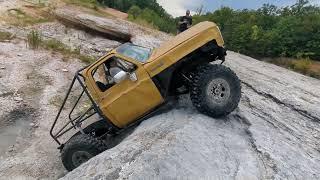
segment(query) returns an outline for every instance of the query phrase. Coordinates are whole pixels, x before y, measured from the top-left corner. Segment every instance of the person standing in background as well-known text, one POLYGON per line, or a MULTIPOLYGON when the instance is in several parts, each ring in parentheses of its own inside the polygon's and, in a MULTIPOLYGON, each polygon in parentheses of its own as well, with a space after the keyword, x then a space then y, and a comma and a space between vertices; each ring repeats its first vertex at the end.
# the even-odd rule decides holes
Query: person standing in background
POLYGON ((179 25, 178 29, 178 33, 180 33, 190 28, 192 24, 192 16, 190 14, 190 10, 187 10, 186 13, 186 15, 181 17, 180 18, 178 25, 179 25))

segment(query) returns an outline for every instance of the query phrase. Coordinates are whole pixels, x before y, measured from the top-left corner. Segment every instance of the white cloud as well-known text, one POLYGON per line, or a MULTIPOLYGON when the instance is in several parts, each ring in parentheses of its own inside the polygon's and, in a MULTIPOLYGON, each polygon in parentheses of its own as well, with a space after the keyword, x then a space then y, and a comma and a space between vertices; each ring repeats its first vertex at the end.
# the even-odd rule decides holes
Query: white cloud
POLYGON ((197 8, 201 6, 201 4, 204 4, 204 0, 187 0, 189 1, 183 0, 157 0, 158 3, 170 14, 174 17, 182 16, 185 15, 186 10, 189 9, 191 10, 191 14, 193 14, 197 8))
MULTIPOLYGON (((296 3, 297 0, 247 0, 243 1, 227 0, 214 0, 216 1, 210 0, 157 0, 158 3, 170 14, 175 17, 181 16, 185 15, 185 10, 190 9, 193 15, 197 8, 198 8, 202 5, 204 5, 204 10, 211 11, 222 6, 228 6, 237 9, 250 8, 248 9, 261 7, 263 3, 269 3, 274 4, 280 6, 292 5, 292 4, 296 3)), ((310 2, 311 3, 320 6, 320 0, 309 0, 310 2)))

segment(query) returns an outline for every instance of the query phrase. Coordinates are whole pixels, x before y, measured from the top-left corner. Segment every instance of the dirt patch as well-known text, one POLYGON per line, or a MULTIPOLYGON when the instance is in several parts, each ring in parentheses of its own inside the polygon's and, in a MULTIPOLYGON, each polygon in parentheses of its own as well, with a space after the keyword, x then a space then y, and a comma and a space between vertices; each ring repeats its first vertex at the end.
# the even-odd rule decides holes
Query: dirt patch
POLYGON ((16 109, 15 109, 7 114, 1 117, 0 120, 0 129, 4 128, 5 127, 13 125, 13 124, 22 119, 26 119, 24 120, 28 121, 35 111, 35 109, 27 107, 20 107, 16 109))
POLYGON ((12 33, 0 31, 0 40, 1 42, 8 41, 9 41, 14 38, 14 35, 10 34, 12 33))
POLYGON ((36 108, 38 108, 37 105, 39 102, 41 97, 39 95, 47 85, 51 85, 52 84, 52 80, 49 76, 45 76, 39 73, 39 70, 35 69, 33 71, 27 74, 26 75, 26 79, 28 80, 24 86, 18 90, 18 93, 22 96, 24 100, 26 100, 32 104, 36 108))
POLYGON ((6 152, 12 153, 18 150, 18 147, 22 146, 26 146, 28 141, 20 141, 18 145, 16 140, 20 137, 24 137, 24 140, 30 139, 34 130, 33 126, 35 126, 34 122, 36 115, 36 110, 32 108, 25 105, 22 105, 22 106, 15 109, 0 118, 0 157, 5 157, 9 154, 6 152))
POLYGON ((117 10, 112 8, 104 8, 103 11, 115 17, 122 19, 126 19, 128 18, 128 14, 117 10))

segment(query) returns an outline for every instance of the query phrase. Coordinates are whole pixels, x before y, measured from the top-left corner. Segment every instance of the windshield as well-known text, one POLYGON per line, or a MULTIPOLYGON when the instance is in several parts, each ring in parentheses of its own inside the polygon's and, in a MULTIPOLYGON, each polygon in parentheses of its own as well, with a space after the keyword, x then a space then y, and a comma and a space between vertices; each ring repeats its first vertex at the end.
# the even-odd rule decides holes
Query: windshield
POLYGON ((136 60, 142 63, 145 63, 149 58, 151 54, 152 50, 148 48, 143 47, 132 44, 127 43, 117 48, 117 53, 121 54, 122 55, 136 60))

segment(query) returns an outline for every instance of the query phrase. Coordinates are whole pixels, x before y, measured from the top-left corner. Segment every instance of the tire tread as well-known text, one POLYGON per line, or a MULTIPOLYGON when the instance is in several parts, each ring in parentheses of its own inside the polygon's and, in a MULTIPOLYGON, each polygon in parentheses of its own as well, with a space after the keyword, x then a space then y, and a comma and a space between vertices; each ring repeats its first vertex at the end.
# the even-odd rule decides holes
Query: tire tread
POLYGON ((229 68, 225 66, 217 64, 208 64, 200 66, 199 66, 194 73, 194 76, 192 80, 190 92, 190 97, 193 104, 197 109, 199 111, 212 117, 216 118, 228 115, 229 114, 237 107, 241 98, 241 83, 239 79, 235 73, 229 68), (234 83, 233 85, 236 89, 236 93, 232 101, 228 104, 228 108, 227 106, 224 111, 222 111, 218 109, 213 109, 209 107, 209 106, 205 104, 205 98, 206 98, 203 92, 203 88, 204 83, 202 83, 208 81, 213 78, 211 77, 215 77, 218 75, 229 75, 234 79, 234 83))
POLYGON ((72 171, 75 168, 71 162, 69 162, 69 152, 75 147, 79 147, 84 146, 89 147, 100 153, 108 149, 107 145, 101 140, 85 134, 80 134, 73 137, 66 143, 61 152, 61 156, 62 162, 65 167, 68 171, 72 171))

